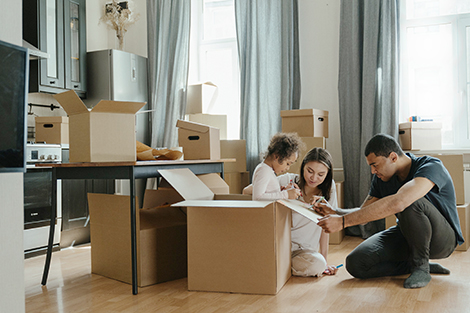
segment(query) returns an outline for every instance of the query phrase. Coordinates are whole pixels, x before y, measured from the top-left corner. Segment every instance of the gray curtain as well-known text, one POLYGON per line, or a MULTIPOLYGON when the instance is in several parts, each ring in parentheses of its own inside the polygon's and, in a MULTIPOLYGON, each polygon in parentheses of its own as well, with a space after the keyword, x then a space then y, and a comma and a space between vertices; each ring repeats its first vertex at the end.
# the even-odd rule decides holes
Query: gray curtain
POLYGON ((149 107, 151 111, 151 147, 172 147, 177 146, 177 132, 176 123, 177 119, 183 119, 186 105, 186 97, 185 92, 187 87, 188 75, 190 31, 190 22, 191 2, 187 0, 147 0, 148 43, 149 81, 149 107))
MULTIPOLYGON (((344 175, 344 197, 345 207, 356 207, 360 206, 369 192, 371 177, 370 169, 364 157, 364 148, 370 138, 377 133, 386 133, 398 138, 397 102, 398 98, 398 0, 341 0, 339 74, 339 103, 341 135, 344 175)), ((380 220, 356 228, 349 228, 349 232, 356 235, 361 235, 364 239, 385 227, 384 221, 380 220)))
POLYGON ((300 93, 300 80, 298 42, 298 23, 297 0, 290 1, 280 0, 235 0, 235 8, 238 48, 240 67, 241 126, 240 137, 246 140, 247 148, 247 168, 251 173, 260 161, 260 154, 266 150, 272 136, 281 130, 280 110, 299 109, 300 93))

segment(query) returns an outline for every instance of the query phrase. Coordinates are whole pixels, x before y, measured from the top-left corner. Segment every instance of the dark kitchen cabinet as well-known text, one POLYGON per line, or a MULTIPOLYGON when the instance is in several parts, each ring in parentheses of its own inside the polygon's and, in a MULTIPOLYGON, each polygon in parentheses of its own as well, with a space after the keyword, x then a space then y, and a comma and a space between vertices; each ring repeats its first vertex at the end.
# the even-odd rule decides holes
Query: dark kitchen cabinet
POLYGON ((86 0, 23 0, 23 39, 49 55, 48 59, 30 60, 30 81, 29 92, 35 92, 59 93, 65 90, 74 90, 82 97, 86 97, 86 0))

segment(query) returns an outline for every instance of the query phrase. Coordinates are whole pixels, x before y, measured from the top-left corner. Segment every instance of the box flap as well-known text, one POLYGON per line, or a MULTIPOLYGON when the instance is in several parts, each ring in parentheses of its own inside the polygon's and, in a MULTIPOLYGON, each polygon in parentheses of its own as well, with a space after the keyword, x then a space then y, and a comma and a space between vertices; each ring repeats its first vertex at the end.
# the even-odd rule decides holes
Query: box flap
POLYGON ((176 190, 172 188, 164 189, 157 189, 159 190, 146 189, 144 194, 143 207, 144 209, 151 208, 160 207, 165 205, 169 205, 177 202, 183 201, 184 199, 176 190))
POLYGON ((278 200, 276 202, 281 204, 290 209, 298 213, 307 218, 315 223, 317 223, 319 219, 323 217, 319 214, 307 208, 309 204, 296 200, 278 200))
POLYGON ((296 110, 281 110, 281 117, 291 117, 306 116, 319 115, 324 116, 328 116, 328 111, 316 109, 300 109, 296 110))
POLYGON ((210 174, 205 174, 197 175, 198 178, 215 194, 229 194, 229 185, 221 178, 219 174, 215 173, 208 173, 210 174))
POLYGON ((193 172, 187 168, 183 168, 181 169, 163 170, 159 170, 159 172, 166 181, 186 200, 213 200, 214 194, 193 172))
POLYGON ((194 122, 181 120, 178 120, 176 125, 177 127, 193 131, 201 133, 205 133, 209 131, 211 127, 212 128, 216 128, 210 126, 194 122))
POLYGON ((120 101, 102 100, 92 108, 92 112, 100 112, 117 113, 134 114, 142 108, 145 104, 145 102, 136 102, 120 101))
POLYGON ((89 112, 88 109, 73 89, 59 94, 54 94, 53 97, 59 102, 62 107, 67 113, 69 115, 71 115, 85 113, 89 112))
POLYGON ((236 201, 230 200, 186 200, 181 202, 173 204, 172 206, 186 207, 210 207, 233 208, 250 208, 248 209, 257 208, 264 208, 272 203, 272 201, 260 201, 242 200, 236 201))

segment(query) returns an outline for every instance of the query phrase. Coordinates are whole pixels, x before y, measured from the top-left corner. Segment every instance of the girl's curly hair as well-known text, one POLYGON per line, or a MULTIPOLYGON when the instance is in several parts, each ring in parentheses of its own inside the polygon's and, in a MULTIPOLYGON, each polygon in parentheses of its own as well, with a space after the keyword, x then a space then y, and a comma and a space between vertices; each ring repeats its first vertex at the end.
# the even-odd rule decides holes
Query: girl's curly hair
POLYGON ((272 137, 269 145, 264 155, 264 159, 273 156, 277 156, 279 162, 283 162, 285 159, 289 158, 292 154, 297 153, 301 150, 305 149, 305 145, 298 135, 297 133, 277 133, 272 137))

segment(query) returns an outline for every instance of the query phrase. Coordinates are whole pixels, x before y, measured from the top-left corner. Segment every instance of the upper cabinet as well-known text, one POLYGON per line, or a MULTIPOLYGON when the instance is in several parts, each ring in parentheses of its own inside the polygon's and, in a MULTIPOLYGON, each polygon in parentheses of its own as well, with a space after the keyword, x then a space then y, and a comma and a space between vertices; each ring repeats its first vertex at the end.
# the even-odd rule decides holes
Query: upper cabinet
POLYGON ((23 39, 50 55, 47 59, 31 60, 30 65, 30 92, 36 92, 59 93, 65 90, 74 90, 83 98, 86 94, 86 23, 85 19, 86 11, 86 0, 23 0, 23 39))

